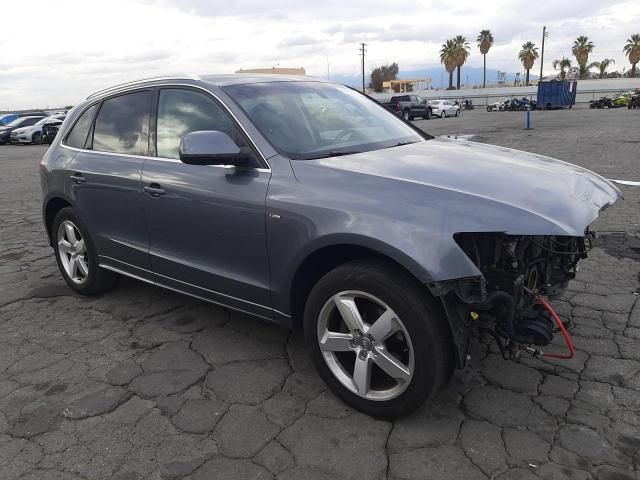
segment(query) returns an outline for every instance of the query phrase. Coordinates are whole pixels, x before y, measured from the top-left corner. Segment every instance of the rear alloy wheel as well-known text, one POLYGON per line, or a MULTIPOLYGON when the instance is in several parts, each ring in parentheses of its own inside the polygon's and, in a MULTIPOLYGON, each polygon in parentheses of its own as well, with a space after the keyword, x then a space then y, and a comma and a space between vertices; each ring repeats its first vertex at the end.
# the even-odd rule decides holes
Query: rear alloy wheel
POLYGON ((403 117, 406 121, 410 121, 411 119, 410 110, 406 109, 403 112, 403 117))
POLYGON ((446 111, 442 111, 440 115, 441 118, 444 119, 446 115, 445 112, 446 111))
POLYGON ((84 223, 70 206, 59 211, 54 220, 51 232, 53 246, 59 268, 67 284, 75 291, 83 295, 93 295, 101 293, 113 287, 119 277, 114 273, 99 267, 97 255, 94 244, 84 223))
POLYGON ((444 313, 419 283, 405 271, 393 264, 381 260, 367 262, 353 261, 339 267, 325 275, 314 287, 307 301, 304 318, 306 343, 312 359, 319 373, 334 393, 356 409, 375 417, 391 418, 406 414, 418 408, 449 379, 453 366, 451 342, 444 313))
POLYGON ((65 273, 74 284, 82 284, 87 280, 89 273, 88 260, 86 246, 85 242, 77 227, 69 220, 65 220, 59 224, 57 235, 57 246, 62 267, 65 273))

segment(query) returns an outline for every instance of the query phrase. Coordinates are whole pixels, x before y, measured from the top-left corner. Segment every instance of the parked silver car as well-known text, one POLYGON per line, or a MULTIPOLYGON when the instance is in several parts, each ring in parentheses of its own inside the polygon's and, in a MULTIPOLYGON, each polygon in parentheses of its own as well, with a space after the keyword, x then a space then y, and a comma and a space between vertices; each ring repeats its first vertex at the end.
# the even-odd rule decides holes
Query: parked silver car
POLYGON ((435 100, 427 102, 432 110, 431 115, 442 118, 454 116, 456 117, 460 115, 460 106, 449 100, 435 100))
POLYGON ((35 144, 39 144, 43 143, 43 137, 42 133, 44 125, 52 124, 61 125, 67 114, 56 114, 43 118, 33 125, 15 129, 11 134, 10 139, 10 143, 35 144))

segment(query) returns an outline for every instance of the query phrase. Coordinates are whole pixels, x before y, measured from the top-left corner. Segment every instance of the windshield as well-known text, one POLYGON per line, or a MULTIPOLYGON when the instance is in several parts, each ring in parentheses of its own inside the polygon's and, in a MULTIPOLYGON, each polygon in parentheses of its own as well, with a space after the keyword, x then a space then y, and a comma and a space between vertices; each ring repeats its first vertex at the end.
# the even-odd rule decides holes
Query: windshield
POLYGON ((11 122, 17 118, 15 117, 17 116, 9 114, 11 115, 5 115, 1 117, 0 118, 0 126, 5 126, 9 124, 11 122))
POLYGON ((34 124, 35 125, 41 125, 45 123, 49 120, 51 120, 51 118, 49 117, 45 117, 43 118, 34 124))
POLYGON ((292 159, 311 159, 357 153, 422 141, 426 137, 422 137, 386 108, 347 87, 316 82, 271 82, 228 86, 223 88, 242 108, 260 131, 278 151, 292 159))
POLYGON ((8 126, 13 127, 18 126, 22 124, 26 121, 28 117, 21 117, 14 120, 10 123, 9 122, 8 126))

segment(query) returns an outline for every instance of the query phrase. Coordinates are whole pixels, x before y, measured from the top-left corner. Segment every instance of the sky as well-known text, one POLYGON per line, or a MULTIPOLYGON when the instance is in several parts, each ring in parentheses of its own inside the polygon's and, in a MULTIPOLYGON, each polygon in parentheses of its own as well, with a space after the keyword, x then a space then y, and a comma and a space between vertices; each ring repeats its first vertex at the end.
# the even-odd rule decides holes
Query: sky
MULTIPOLYGON (((3 2, 0 26, 0 110, 53 107, 76 104, 93 91, 137 78, 180 73, 231 73, 241 68, 274 67, 304 67, 309 75, 325 78, 340 74, 357 75, 360 71, 359 42, 367 42, 366 75, 376 66, 396 61, 402 70, 439 67, 439 49, 445 40, 459 34, 464 35, 472 42, 472 52, 467 64, 481 68, 483 60, 474 40, 481 29, 490 29, 496 40, 487 57, 487 68, 511 72, 522 71, 517 55, 521 45, 530 40, 540 47, 543 24, 550 30, 545 46, 545 75, 553 74, 552 59, 570 56, 571 43, 578 35, 587 35, 596 46, 589 61, 615 58, 615 69, 630 68, 621 50, 631 33, 640 33, 640 11, 635 0, 500 0, 480 2, 475 0, 401 2, 374 0, 108 0, 30 0, 3 2)), ((539 63, 535 63, 532 73, 539 73, 539 63)))

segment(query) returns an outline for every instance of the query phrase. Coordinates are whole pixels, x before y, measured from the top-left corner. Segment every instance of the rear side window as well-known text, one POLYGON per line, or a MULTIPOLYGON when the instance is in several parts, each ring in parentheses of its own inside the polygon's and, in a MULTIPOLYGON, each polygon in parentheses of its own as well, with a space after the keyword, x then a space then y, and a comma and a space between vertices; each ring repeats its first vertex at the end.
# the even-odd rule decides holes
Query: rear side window
POLYGON ((92 123, 98 104, 95 104, 84 111, 78 119, 67 137, 65 144, 71 147, 83 149, 85 147, 86 139, 92 123))
POLYGON ((230 136, 241 148, 247 145, 237 132, 233 122, 227 114, 214 100, 203 94, 185 89, 162 89, 159 94, 157 124, 157 157, 179 159, 179 146, 182 136, 190 132, 206 130, 215 130, 223 132, 230 136))
POLYGON ((148 155, 149 113, 151 93, 147 90, 123 95, 105 100, 97 116, 94 129, 93 144, 93 150, 134 155, 148 155))

